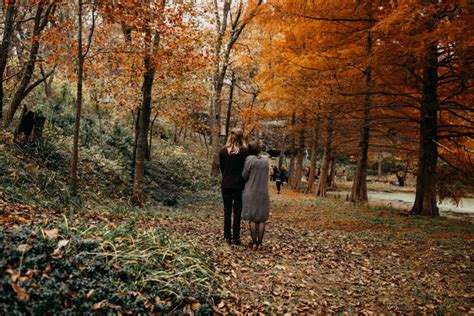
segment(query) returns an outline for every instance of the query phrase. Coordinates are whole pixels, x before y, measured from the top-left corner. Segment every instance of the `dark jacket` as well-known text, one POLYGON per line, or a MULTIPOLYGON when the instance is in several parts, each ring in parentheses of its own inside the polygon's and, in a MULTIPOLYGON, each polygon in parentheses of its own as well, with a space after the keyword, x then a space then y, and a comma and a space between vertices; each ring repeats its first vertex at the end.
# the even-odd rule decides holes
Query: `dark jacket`
POLYGON ((245 184, 243 179, 241 175, 244 167, 245 160, 248 155, 248 150, 243 148, 240 149, 239 153, 230 155, 225 147, 220 150, 219 154, 220 162, 220 166, 222 177, 221 188, 226 189, 239 189, 243 190, 245 184))

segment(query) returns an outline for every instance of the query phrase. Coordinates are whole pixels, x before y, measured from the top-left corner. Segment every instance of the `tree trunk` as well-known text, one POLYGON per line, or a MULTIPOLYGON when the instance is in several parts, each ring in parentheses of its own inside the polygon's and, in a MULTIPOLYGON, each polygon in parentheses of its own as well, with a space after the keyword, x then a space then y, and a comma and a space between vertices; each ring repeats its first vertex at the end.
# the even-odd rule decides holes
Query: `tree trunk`
POLYGON ((424 83, 423 92, 423 97, 421 103, 420 116, 420 140, 417 179, 415 202, 411 210, 411 214, 430 216, 439 216, 439 210, 437 206, 436 189, 436 170, 438 155, 438 150, 436 142, 437 134, 437 123, 438 99, 437 94, 438 74, 437 45, 430 45, 427 49, 423 67, 423 79, 424 83))
POLYGON ((219 175, 220 171, 219 160, 219 152, 221 148, 221 139, 220 135, 221 129, 221 114, 222 102, 221 98, 222 90, 221 86, 216 89, 214 103, 214 123, 213 121, 214 128, 212 132, 213 144, 212 143, 213 153, 213 158, 212 165, 211 174, 215 176, 219 175))
POLYGON ((10 44, 12 36, 14 29, 14 20, 16 12, 16 5, 15 0, 10 0, 4 12, 4 25, 2 42, 0 45, 0 124, 3 120, 3 101, 4 97, 3 86, 3 77, 4 73, 7 63, 9 54, 10 44))
POLYGON ((145 201, 144 184, 145 163, 147 152, 147 140, 150 122, 153 83, 155 75, 155 67, 152 60, 154 50, 158 45, 159 35, 156 31, 152 50, 150 49, 152 40, 151 37, 150 25, 148 23, 145 33, 145 50, 144 65, 146 70, 143 81, 143 98, 142 105, 139 112, 138 119, 138 130, 135 162, 134 181, 133 185, 132 202, 133 204, 142 207, 145 201))
POLYGON ((286 161, 285 153, 285 149, 286 135, 283 135, 282 141, 280 145, 280 154, 278 162, 278 168, 281 169, 283 165, 284 161, 285 159, 286 161))
POLYGON ((319 114, 318 114, 315 125, 313 131, 312 145, 311 152, 310 169, 308 183, 305 193, 310 193, 315 182, 316 168, 318 152, 319 140, 319 132, 320 118, 319 114))
POLYGON ((84 56, 82 50, 82 18, 83 4, 82 0, 78 0, 78 33, 77 70, 77 80, 76 103, 76 108, 75 121, 73 135, 73 142, 72 155, 70 175, 70 193, 73 197, 77 196, 78 184, 77 172, 78 166, 78 153, 79 141, 80 123, 82 103, 83 74, 84 56))
MULTIPOLYGON (((243 6, 241 1, 233 20, 231 15, 230 15, 232 0, 225 0, 222 7, 219 7, 218 1, 214 1, 215 7, 217 37, 215 49, 215 62, 214 85, 214 96, 213 108, 214 112, 213 141, 213 158, 211 172, 212 175, 216 176, 220 173, 219 160, 219 153, 221 146, 220 140, 221 124, 220 120, 221 116, 221 99, 223 83, 229 64, 231 53, 234 46, 250 19, 241 20, 243 6), (230 35, 223 51, 222 49, 224 36, 228 27, 228 21, 229 17, 230 35), (218 12, 222 9, 223 15, 222 20, 218 12)), ((263 1, 258 0, 255 6, 257 7, 261 5, 263 1)))
POLYGON ((331 159, 331 164, 330 171, 328 179, 328 184, 326 185, 330 188, 334 189, 336 186, 336 158, 334 155, 331 159))
POLYGON ((326 197, 326 189, 328 177, 329 167, 331 157, 332 153, 332 138, 333 134, 334 114, 332 110, 328 115, 327 122, 326 140, 324 150, 323 160, 317 188, 316 192, 317 196, 326 197))
POLYGON ((24 98, 39 84, 45 79, 40 80, 30 85, 30 82, 33 75, 38 55, 40 44, 40 38, 42 30, 46 27, 50 15, 54 10, 56 3, 54 2, 48 5, 43 15, 43 12, 46 4, 44 0, 37 3, 37 10, 35 15, 34 24, 32 35, 32 43, 29 54, 28 60, 25 66, 19 83, 10 104, 10 109, 6 121, 6 127, 10 126, 13 120, 15 114, 24 98))
POLYGON ((302 121, 301 119, 302 126, 300 130, 299 137, 299 146, 297 154, 297 164, 295 178, 293 184, 293 189, 298 190, 298 192, 301 188, 303 172, 303 163, 305 147, 305 115, 303 112, 302 121))
POLYGON ((291 124, 291 139, 290 154, 290 158, 289 173, 290 171, 289 181, 290 187, 293 187, 293 184, 296 172, 295 171, 295 159, 296 143, 296 139, 294 133, 295 133, 296 117, 296 113, 294 112, 292 113, 291 124))
MULTIPOLYGON (((356 170, 350 200, 355 203, 360 203, 364 204, 368 203, 367 186, 368 150, 369 146, 369 142, 370 124, 369 120, 371 101, 370 93, 364 96, 363 109, 363 115, 361 124, 361 128, 358 147, 358 154, 356 170)), ((364 69, 365 78, 365 82, 368 92, 370 92, 372 84, 372 70, 370 64, 364 69)), ((370 57, 372 48, 372 40, 370 31, 367 35, 366 58, 367 56, 367 63, 370 57)))
POLYGON ((229 135, 230 126, 231 120, 232 107, 234 91, 236 80, 235 75, 235 71, 232 71, 231 86, 230 85, 229 100, 227 110, 226 118, 225 135, 225 140, 227 140, 229 135))
POLYGON ((39 142, 41 139, 45 121, 45 117, 41 116, 34 112, 29 110, 26 106, 24 106, 20 116, 20 122, 15 132, 15 141, 20 144, 23 144, 27 142, 39 142))
POLYGON ((153 129, 155 121, 158 116, 158 112, 157 112, 151 121, 150 126, 149 136, 149 140, 147 148, 147 161, 149 161, 151 160, 152 146, 153 133, 154 133, 153 129))
POLYGON ((134 110, 132 110, 132 114, 134 127, 134 137, 133 152, 131 168, 131 179, 134 179, 135 175, 135 174, 136 154, 138 141, 139 130, 138 121, 140 114, 140 108, 141 107, 137 108, 136 115, 134 114, 134 110))
MULTIPOLYGON (((43 83, 44 87, 45 95, 47 99, 51 101, 53 96, 52 83, 53 85, 54 75, 50 74, 49 79, 45 79, 43 83)), ((43 77, 46 77, 47 75, 44 70, 43 66, 41 66, 40 70, 43 77)), ((53 71, 54 73, 54 70, 53 71)))

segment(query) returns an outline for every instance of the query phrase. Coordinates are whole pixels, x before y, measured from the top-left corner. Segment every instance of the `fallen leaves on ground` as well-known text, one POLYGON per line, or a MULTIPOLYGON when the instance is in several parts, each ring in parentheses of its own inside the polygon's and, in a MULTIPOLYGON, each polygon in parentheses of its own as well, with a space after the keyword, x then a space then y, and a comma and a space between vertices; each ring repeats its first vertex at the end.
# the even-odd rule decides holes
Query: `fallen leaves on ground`
MULTIPOLYGON (((190 216, 173 221, 174 237, 190 240, 198 248, 206 253, 214 264, 222 283, 223 300, 213 308, 217 314, 275 313, 279 314, 292 313, 338 313, 343 312, 369 314, 373 312, 394 313, 417 312, 425 313, 442 312, 474 312, 472 305, 473 270, 472 259, 474 253, 472 239, 466 238, 435 239, 420 229, 416 220, 396 215, 381 218, 379 213, 353 209, 346 203, 312 197, 292 192, 290 194, 272 195, 272 210, 264 242, 265 250, 257 253, 246 246, 229 246, 222 241, 222 211, 219 203, 203 207, 189 206, 190 216)), ((244 245, 250 240, 246 224, 242 222, 242 240, 244 245)), ((472 232, 454 236, 472 236, 472 232)))

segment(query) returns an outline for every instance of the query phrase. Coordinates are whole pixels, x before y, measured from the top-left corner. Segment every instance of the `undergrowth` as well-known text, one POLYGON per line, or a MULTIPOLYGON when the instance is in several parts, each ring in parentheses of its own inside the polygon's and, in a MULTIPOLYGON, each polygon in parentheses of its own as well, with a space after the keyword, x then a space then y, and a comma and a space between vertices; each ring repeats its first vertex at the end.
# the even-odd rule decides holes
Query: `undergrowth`
POLYGON ((26 314, 81 314, 93 311, 104 313, 170 313, 177 310, 202 314, 212 313, 212 305, 218 302, 216 277, 205 258, 188 242, 171 239, 165 231, 159 229, 146 232, 137 231, 133 225, 122 225, 111 230, 62 227, 58 229, 42 230, 39 226, 32 230, 27 225, 14 231, 6 230, 0 233, 0 247, 2 254, 0 265, 5 272, 1 277, 0 298, 0 313, 5 315, 26 314))

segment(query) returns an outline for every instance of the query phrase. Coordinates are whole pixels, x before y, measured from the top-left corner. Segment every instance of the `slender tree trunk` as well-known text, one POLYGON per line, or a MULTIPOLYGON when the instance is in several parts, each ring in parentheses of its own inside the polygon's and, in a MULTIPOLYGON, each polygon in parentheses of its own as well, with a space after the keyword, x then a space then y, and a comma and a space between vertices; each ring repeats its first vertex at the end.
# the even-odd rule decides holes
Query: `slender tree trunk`
POLYGON ((155 121, 158 116, 158 112, 157 112, 151 121, 150 126, 149 136, 149 140, 147 150, 147 161, 150 161, 151 159, 152 147, 153 131, 155 121))
POLYGON ((235 71, 232 71, 231 86, 230 85, 229 100, 227 110, 226 119, 225 134, 225 138, 227 141, 229 134, 231 119, 232 107, 234 91, 236 80, 235 75, 235 71))
MULTIPOLYGON (((213 140, 214 122, 214 100, 213 98, 210 102, 209 109, 209 132, 210 130, 209 137, 209 145, 212 146, 213 144, 213 140)), ((207 140, 206 143, 207 145, 207 140)))
POLYGON ((135 164, 134 178, 132 198, 132 204, 142 207, 145 201, 144 186, 145 163, 147 152, 147 140, 150 122, 153 83, 155 75, 155 67, 152 60, 155 49, 158 45, 159 41, 159 34, 155 31, 155 38, 152 45, 150 25, 149 21, 145 33, 145 50, 144 65, 146 70, 144 75, 143 84, 143 99, 138 118, 138 130, 136 151, 135 164))
POLYGON ((293 184, 293 189, 300 191, 301 187, 303 172, 303 163, 305 147, 305 125, 306 123, 305 118, 305 114, 303 113, 301 121, 302 125, 299 135, 299 146, 297 156, 297 164, 295 178, 293 184))
POLYGON ((328 182, 327 186, 330 188, 334 188, 336 187, 336 183, 335 179, 336 175, 336 158, 333 154, 333 156, 331 159, 331 164, 329 176, 328 182))
POLYGON ((321 168, 321 171, 316 192, 318 196, 326 197, 326 190, 328 177, 329 167, 331 157, 332 153, 332 138, 333 134, 334 114, 331 110, 328 115, 327 121, 326 140, 324 150, 323 160, 321 168))
MULTIPOLYGON (((364 97, 362 123, 358 147, 358 154, 356 170, 350 200, 355 203, 360 203, 365 204, 368 202, 367 187, 368 151, 369 145, 370 121, 369 120, 371 101, 371 96, 367 93, 364 97)), ((365 82, 368 92, 370 92, 372 84, 372 70, 369 64, 365 69, 365 82)), ((370 57, 372 48, 372 40, 370 31, 367 35, 366 53, 367 63, 370 57)))
POLYGON ((313 130, 313 134, 311 152, 310 169, 308 183, 305 193, 310 193, 311 191, 315 181, 316 169, 318 153, 319 139, 319 135, 320 117, 318 113, 316 120, 316 123, 313 130))
POLYGON ((254 138, 256 142, 260 143, 260 132, 258 128, 255 128, 253 134, 254 134, 254 138))
MULTIPOLYGON (((43 84, 46 97, 48 100, 52 100, 53 95, 52 84, 54 79, 54 75, 50 75, 49 78, 44 80, 43 84)), ((43 77, 45 77, 48 75, 44 72, 44 68, 41 66, 40 70, 43 77)))
MULTIPOLYGON (((241 20, 243 7, 243 2, 240 2, 237 10, 233 16, 230 16, 230 12, 232 0, 224 0, 223 6, 220 7, 218 1, 214 0, 214 6, 216 17, 216 23, 217 37, 215 49, 215 63, 214 86, 214 99, 213 106, 214 112, 213 141, 213 158, 211 170, 211 174, 216 176, 220 173, 219 160, 219 153, 221 146, 220 140, 221 126, 220 118, 221 120, 222 92, 223 82, 229 65, 231 53, 234 46, 250 19, 245 20, 241 20), (224 36, 228 27, 228 22, 229 17, 230 35, 223 51, 222 49, 224 36), (222 20, 219 14, 221 8, 223 13, 222 20)), ((263 0, 258 0, 255 4, 256 8, 262 4, 263 0)))
POLYGON ((420 135, 419 156, 415 202, 411 210, 411 214, 430 216, 439 216, 439 210, 437 206, 436 189, 436 170, 438 155, 438 150, 436 142, 437 136, 437 122, 438 100, 437 94, 438 76, 438 70, 437 49, 436 45, 430 45, 427 49, 423 67, 423 78, 424 84, 420 115, 420 135))
POLYGON ((2 42, 0 45, 0 125, 3 120, 3 101, 4 97, 3 84, 3 77, 7 63, 9 54, 10 44, 14 29, 14 21, 16 13, 16 5, 15 0, 10 0, 4 4, 8 4, 4 12, 4 25, 2 42))
MULTIPOLYGON (((212 124, 211 134, 212 140, 212 146, 213 158, 211 168, 211 174, 216 176, 220 173, 219 160, 219 153, 221 146, 220 136, 221 128, 221 118, 222 96, 222 88, 228 65, 228 59, 224 57, 222 61, 222 52, 223 40, 227 27, 230 9, 231 7, 231 0, 225 0, 222 9, 223 15, 221 20, 219 13, 220 8, 217 1, 215 1, 215 8, 217 36, 215 50, 215 65, 213 82, 214 94, 212 105, 212 114, 211 118, 212 124)), ((229 56, 230 52, 226 48, 225 56, 229 56)))
POLYGON ((293 184, 296 172, 295 171, 295 159, 296 143, 296 139, 294 133, 295 133, 296 117, 296 113, 294 112, 292 113, 291 124, 291 136, 290 157, 290 164, 289 168, 290 176, 289 181, 290 187, 293 187, 293 184))
POLYGON ((78 37, 77 41, 78 45, 77 58, 77 80, 76 103, 76 108, 75 121, 73 135, 73 142, 72 155, 70 177, 70 192, 71 196, 77 196, 78 184, 77 170, 78 168, 78 153, 79 141, 80 123, 82 103, 83 93, 83 73, 84 57, 82 49, 82 26, 83 28, 82 19, 83 4, 82 0, 78 0, 78 37))
POLYGON ((137 108, 136 115, 134 114, 134 110, 132 110, 132 114, 134 127, 134 133, 135 131, 134 137, 133 152, 131 170, 131 178, 134 179, 135 175, 135 174, 136 154, 138 141, 139 129, 138 123, 138 119, 140 115, 140 108, 141 107, 137 108))
POLYGON ((211 173, 212 175, 216 176, 220 173, 219 158, 219 152, 221 148, 221 139, 220 135, 221 129, 221 118, 222 102, 221 97, 222 91, 222 87, 216 89, 214 103, 214 128, 212 132, 213 144, 212 142, 213 153, 213 157, 211 173))
POLYGON ((6 121, 6 127, 10 126, 13 120, 14 116, 16 112, 20 106, 22 101, 26 95, 26 91, 31 80, 34 70, 35 66, 40 45, 39 37, 41 32, 41 25, 42 19, 43 7, 42 3, 38 3, 36 12, 35 16, 33 32, 32 37, 32 44, 30 50, 29 57, 22 74, 20 82, 17 88, 10 104, 10 109, 6 121))
POLYGON ((280 170, 283 165, 285 159, 286 161, 285 152, 286 146, 285 144, 286 140, 286 136, 287 135, 283 134, 282 141, 280 145, 280 154, 278 162, 278 167, 280 170))

